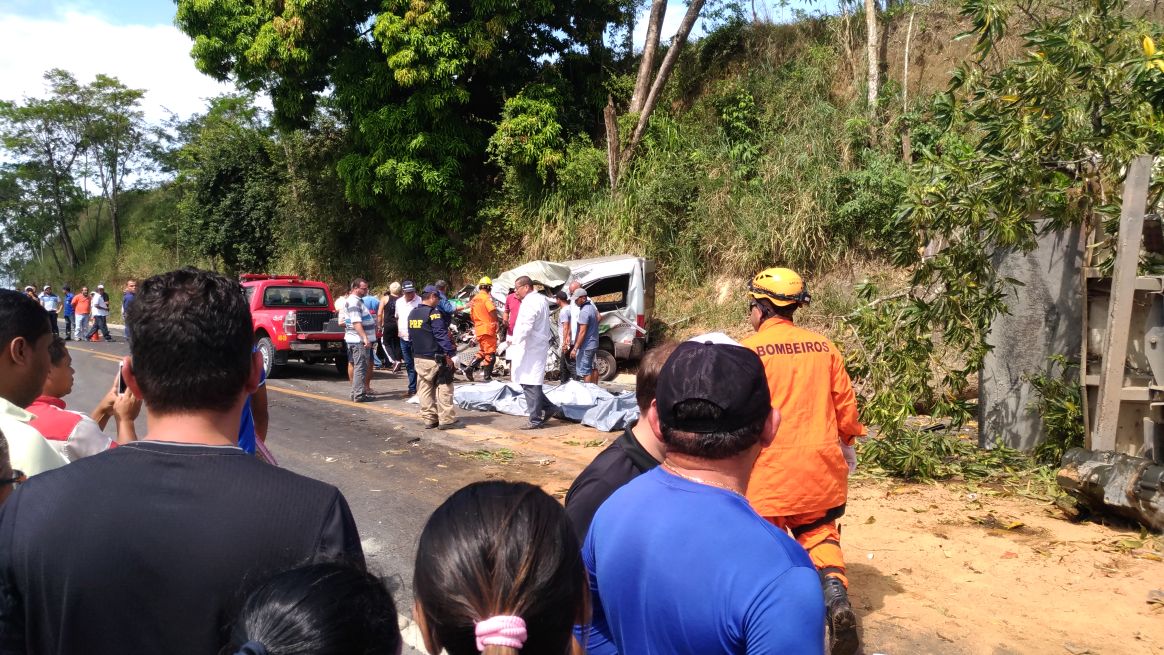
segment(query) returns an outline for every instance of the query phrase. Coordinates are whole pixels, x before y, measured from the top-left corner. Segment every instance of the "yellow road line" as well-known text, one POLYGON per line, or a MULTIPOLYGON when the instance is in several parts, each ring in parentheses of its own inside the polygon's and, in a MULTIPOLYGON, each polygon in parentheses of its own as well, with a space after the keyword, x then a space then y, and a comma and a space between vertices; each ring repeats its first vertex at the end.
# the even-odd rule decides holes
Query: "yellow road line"
POLYGON ((359 403, 349 400, 339 399, 311 392, 268 384, 268 390, 288 395, 311 399, 338 405, 373 411, 400 417, 417 418, 417 414, 366 403, 359 403))
POLYGON ((122 361, 122 357, 117 356, 102 352, 70 345, 69 350, 72 351, 80 351, 108 361, 117 362, 122 361))

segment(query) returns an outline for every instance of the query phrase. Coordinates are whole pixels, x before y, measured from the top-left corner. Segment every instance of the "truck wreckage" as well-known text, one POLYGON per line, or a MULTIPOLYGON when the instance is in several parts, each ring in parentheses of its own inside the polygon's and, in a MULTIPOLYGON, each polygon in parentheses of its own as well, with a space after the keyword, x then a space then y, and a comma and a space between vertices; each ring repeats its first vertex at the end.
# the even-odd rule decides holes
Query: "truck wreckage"
MULTIPOLYGON (((1098 265, 1083 267, 1083 334, 1080 373, 1084 397, 1085 447, 1070 449, 1064 456, 1056 481, 1082 506, 1090 511, 1124 517, 1155 531, 1164 531, 1164 275, 1139 275, 1141 249, 1152 254, 1164 253, 1164 237, 1159 216, 1144 215, 1153 164, 1151 156, 1134 159, 1127 172, 1114 265, 1109 277, 1098 265)), ((1087 254, 1095 262, 1100 254, 1092 247, 1087 254)))

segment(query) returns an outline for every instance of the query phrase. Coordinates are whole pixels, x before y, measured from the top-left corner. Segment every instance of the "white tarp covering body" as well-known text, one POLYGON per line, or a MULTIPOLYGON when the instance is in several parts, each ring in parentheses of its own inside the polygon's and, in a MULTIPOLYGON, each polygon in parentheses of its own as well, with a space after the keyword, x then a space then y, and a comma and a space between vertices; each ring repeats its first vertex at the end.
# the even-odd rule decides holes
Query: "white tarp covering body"
MULTIPOLYGON (((577 381, 571 381, 565 384, 546 389, 546 396, 553 403, 561 408, 564 418, 607 432, 620 430, 638 420, 639 413, 634 393, 630 391, 615 395, 596 385, 577 381)), ((456 386, 454 393, 454 401, 460 408, 482 411, 493 411, 516 416, 528 416, 523 389, 519 385, 495 382, 456 386)))

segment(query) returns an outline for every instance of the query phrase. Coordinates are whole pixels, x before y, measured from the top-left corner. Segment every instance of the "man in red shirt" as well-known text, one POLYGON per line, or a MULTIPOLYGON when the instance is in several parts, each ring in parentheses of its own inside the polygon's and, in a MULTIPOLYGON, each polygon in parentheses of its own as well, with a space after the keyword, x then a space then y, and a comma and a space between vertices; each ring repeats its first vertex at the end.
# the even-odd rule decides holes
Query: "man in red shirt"
POLYGON ((76 324, 75 333, 71 336, 77 340, 81 340, 88 332, 91 307, 91 300, 89 288, 87 286, 83 286, 80 293, 75 295, 71 301, 76 317, 76 324))
POLYGON ((29 423, 35 428, 70 462, 107 450, 114 445, 137 440, 134 422, 141 410, 141 401, 128 390, 118 395, 116 379, 114 385, 90 415, 66 409, 63 397, 71 393, 75 374, 66 345, 61 338, 55 337, 49 348, 51 366, 41 394, 26 410, 37 417, 29 423), (117 437, 116 442, 104 434, 103 430, 111 416, 117 417, 117 437))

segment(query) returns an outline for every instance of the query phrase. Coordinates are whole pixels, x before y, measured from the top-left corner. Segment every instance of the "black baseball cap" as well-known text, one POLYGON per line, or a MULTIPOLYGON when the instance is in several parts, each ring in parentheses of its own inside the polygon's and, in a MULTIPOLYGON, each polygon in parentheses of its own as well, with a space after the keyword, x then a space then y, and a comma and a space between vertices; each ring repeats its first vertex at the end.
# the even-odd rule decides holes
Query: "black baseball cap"
POLYGON ((673 429, 693 433, 729 432, 754 423, 772 411, 770 391, 762 363, 758 355, 750 349, 740 346, 689 341, 679 345, 667 360, 660 372, 656 390, 656 403, 660 422, 673 429), (685 400, 703 400, 711 403, 724 410, 718 420, 697 419, 677 420, 674 414, 674 407, 685 400))
POLYGON ((402 291, 410 291, 415 292, 415 286, 412 280, 404 280, 402 284, 402 291))

